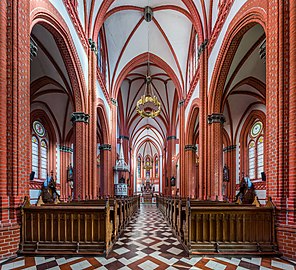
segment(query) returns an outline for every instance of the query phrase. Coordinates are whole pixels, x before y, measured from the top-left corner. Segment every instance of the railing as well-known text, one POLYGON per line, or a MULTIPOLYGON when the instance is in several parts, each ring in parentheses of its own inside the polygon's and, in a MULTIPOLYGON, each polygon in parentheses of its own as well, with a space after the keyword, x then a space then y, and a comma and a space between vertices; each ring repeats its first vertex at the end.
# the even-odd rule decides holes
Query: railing
POLYGON ((178 238, 188 250, 190 254, 213 254, 217 253, 228 254, 252 254, 256 253, 265 254, 277 254, 277 245, 275 235, 275 208, 270 200, 264 207, 253 205, 240 205, 222 202, 217 202, 190 200, 175 198, 157 197, 157 205, 178 238))
POLYGON ((41 206, 33 206, 27 201, 22 210, 22 237, 20 245, 20 253, 25 254, 100 254, 108 254, 113 244, 116 240, 133 214, 137 211, 139 203, 139 196, 118 200, 114 199, 85 201, 54 204, 45 204, 41 206))

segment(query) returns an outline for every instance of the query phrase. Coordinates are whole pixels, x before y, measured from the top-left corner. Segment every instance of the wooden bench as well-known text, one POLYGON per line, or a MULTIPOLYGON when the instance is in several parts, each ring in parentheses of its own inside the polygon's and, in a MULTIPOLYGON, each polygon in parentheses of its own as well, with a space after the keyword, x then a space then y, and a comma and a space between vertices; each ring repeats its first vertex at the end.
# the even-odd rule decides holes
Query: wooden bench
POLYGON ((137 210, 139 205, 139 196, 122 199, 114 199, 116 198, 107 199, 67 202, 62 202, 58 204, 44 204, 40 206, 36 206, 30 205, 28 200, 22 209, 22 238, 20 246, 20 253, 25 254, 42 254, 46 255, 55 254, 97 254, 99 255, 108 254, 113 244, 117 239, 132 216, 137 210))
POLYGON ((275 233, 275 208, 270 200, 264 207, 253 205, 239 205, 233 203, 191 200, 183 198, 171 198, 157 197, 157 204, 159 208, 164 214, 167 221, 171 226, 174 233, 191 255, 200 254, 248 254, 252 255, 257 254, 262 254, 273 255, 278 254, 275 233))

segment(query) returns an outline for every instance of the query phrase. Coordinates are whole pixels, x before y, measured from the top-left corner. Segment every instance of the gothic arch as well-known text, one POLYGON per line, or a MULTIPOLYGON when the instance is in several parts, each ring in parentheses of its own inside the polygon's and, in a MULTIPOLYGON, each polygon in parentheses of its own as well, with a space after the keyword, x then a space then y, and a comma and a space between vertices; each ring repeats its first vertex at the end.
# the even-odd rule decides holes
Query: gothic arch
POLYGON ((86 104, 85 98, 86 92, 87 94, 85 80, 83 72, 77 52, 69 30, 66 23, 63 18, 60 14, 55 8, 52 4, 34 0, 30 4, 31 11, 30 16, 31 21, 30 24, 30 32, 37 23, 41 25, 49 31, 53 36, 59 49, 67 70, 70 80, 74 96, 74 102, 73 106, 75 111, 85 111, 86 104))
POLYGON ((222 102, 223 92, 228 73, 234 57, 239 45, 242 38, 246 32, 256 24, 260 24, 266 33, 266 27, 267 17, 265 9, 266 5, 266 0, 257 0, 255 6, 254 1, 248 2, 243 6, 234 18, 230 24, 225 38, 219 51, 219 55, 218 55, 211 80, 209 91, 209 112, 223 113, 222 108, 222 102))

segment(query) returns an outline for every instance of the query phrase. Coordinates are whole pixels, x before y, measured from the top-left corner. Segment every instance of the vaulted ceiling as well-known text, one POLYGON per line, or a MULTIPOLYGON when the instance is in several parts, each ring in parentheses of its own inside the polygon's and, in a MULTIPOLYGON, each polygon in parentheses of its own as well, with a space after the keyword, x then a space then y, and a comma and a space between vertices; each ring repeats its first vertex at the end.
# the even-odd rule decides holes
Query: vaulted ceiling
POLYGON ((86 33, 96 41, 100 30, 104 37, 107 51, 107 88, 111 96, 117 99, 120 131, 124 135, 130 136, 132 147, 140 149, 144 140, 157 146, 158 152, 163 148, 166 137, 170 135, 177 135, 178 123, 178 103, 185 98, 190 85, 187 79, 189 51, 192 40, 198 24, 192 22, 199 20, 199 27, 196 31, 201 35, 208 34, 213 28, 217 19, 219 0, 206 1, 200 0, 193 1, 171 0, 151 0, 143 1, 121 0, 111 1, 85 0, 78 2, 78 13, 82 27, 86 33), (141 118, 136 112, 135 107, 137 101, 144 92, 148 60, 151 64, 152 83, 154 92, 162 104, 162 114, 154 119, 141 118), (147 5, 153 9, 153 18, 151 22, 144 21, 144 9, 147 5))

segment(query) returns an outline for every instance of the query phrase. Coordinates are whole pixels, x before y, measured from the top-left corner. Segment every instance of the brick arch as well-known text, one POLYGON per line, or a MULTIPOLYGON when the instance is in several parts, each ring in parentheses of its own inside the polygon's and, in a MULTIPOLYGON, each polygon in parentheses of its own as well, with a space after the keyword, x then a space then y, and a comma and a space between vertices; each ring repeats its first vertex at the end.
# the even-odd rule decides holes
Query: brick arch
POLYGON ((81 64, 73 41, 70 32, 66 23, 63 18, 53 5, 43 0, 40 1, 34 0, 30 2, 30 7, 31 11, 30 16, 30 32, 37 23, 41 25, 49 31, 53 36, 55 40, 64 62, 69 76, 72 89, 74 96, 74 111, 85 111, 86 104, 85 102, 86 88, 86 84, 81 64))
POLYGON ((188 116, 188 124, 186 130, 186 144, 193 144, 195 143, 194 138, 194 129, 196 118, 198 117, 199 113, 199 98, 196 98, 192 103, 188 116))
POLYGON ((148 56, 148 52, 139 55, 132 59, 121 71, 116 80, 112 95, 115 98, 117 98, 120 87, 127 74, 140 64, 148 60, 148 58, 157 66, 163 69, 168 75, 172 80, 175 86, 180 100, 183 98, 182 88, 179 81, 177 76, 171 67, 162 59, 156 55, 151 53, 148 56))
POLYGON ((210 85, 209 96, 209 112, 222 113, 222 104, 223 92, 229 70, 236 52, 245 33, 255 25, 260 24, 266 33, 267 13, 266 15, 267 4, 266 0, 253 0, 248 2, 241 8, 232 21, 229 26, 226 37, 225 37, 219 52, 214 69, 210 85))
POLYGON ((101 123, 102 131, 103 142, 101 143, 106 143, 110 142, 110 140, 109 127, 107 118, 106 113, 104 102, 99 98, 97 101, 97 112, 100 123, 101 123))

